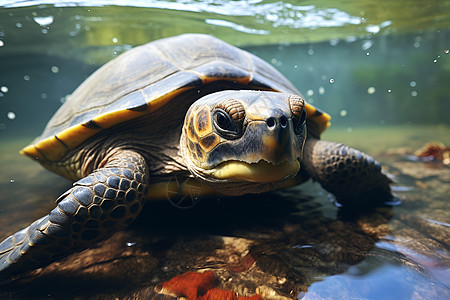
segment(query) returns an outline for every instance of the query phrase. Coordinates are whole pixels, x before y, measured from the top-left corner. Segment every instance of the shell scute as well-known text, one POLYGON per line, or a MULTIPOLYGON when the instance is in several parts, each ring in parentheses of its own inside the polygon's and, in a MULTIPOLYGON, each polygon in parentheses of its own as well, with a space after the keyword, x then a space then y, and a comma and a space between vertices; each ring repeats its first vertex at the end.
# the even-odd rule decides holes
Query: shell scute
POLYGON ((162 80, 157 82, 142 89, 142 93, 147 100, 150 104, 150 110, 153 111, 157 110, 174 97, 180 94, 197 86, 201 86, 202 82, 201 78, 197 75, 193 73, 189 72, 178 72, 167 77, 162 80))
POLYGON ((82 126, 92 129, 101 129, 102 127, 95 122, 96 121, 91 120, 90 121, 83 123, 82 126))
POLYGON ((140 108, 138 110, 142 111, 142 106, 147 106, 147 100, 143 95, 141 90, 137 90, 132 92, 121 97, 109 105, 101 108, 99 115, 100 114, 105 114, 126 109, 131 110, 135 110, 133 109, 140 108))
POLYGON ((81 124, 88 122, 92 120, 98 115, 99 115, 100 109, 97 109, 93 110, 85 112, 81 112, 73 117, 69 123, 69 127, 75 126, 81 124))
POLYGON ((235 80, 241 83, 246 84, 250 81, 251 77, 249 72, 227 62, 216 60, 217 61, 212 61, 196 68, 195 71, 201 74, 203 79, 204 83, 208 83, 214 81, 218 79, 223 80, 235 80))

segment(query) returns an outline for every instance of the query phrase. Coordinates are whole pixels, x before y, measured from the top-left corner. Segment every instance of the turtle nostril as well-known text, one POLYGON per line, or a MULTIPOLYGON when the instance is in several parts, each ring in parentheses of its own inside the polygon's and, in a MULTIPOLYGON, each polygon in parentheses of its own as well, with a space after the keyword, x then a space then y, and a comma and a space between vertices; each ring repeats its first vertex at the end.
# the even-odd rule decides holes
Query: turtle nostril
POLYGON ((276 122, 275 118, 271 117, 269 117, 266 121, 267 124, 270 129, 273 129, 275 127, 276 123, 276 122))
POLYGON ((288 121, 286 117, 284 116, 283 115, 280 119, 280 125, 283 129, 284 128, 287 126, 288 121))

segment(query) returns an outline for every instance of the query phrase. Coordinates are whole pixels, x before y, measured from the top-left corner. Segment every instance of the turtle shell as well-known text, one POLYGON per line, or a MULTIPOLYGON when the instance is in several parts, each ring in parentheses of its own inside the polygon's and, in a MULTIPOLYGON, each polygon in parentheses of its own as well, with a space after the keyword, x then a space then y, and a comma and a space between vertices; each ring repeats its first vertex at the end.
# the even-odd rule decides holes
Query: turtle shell
MULTIPOLYGON (((282 75, 265 61, 247 52, 211 36, 199 34, 187 34, 155 41, 132 49, 112 60, 100 68, 81 84, 51 118, 41 136, 37 138, 20 152, 35 159, 50 161, 60 161, 68 151, 75 148, 91 137, 107 128, 157 110, 176 96, 187 91, 215 81, 232 81, 256 90, 269 90, 301 95, 299 91, 282 75)), ((328 127, 330 118, 328 114, 323 113, 308 103, 306 109, 309 121, 315 122, 319 127, 321 132, 328 127)))

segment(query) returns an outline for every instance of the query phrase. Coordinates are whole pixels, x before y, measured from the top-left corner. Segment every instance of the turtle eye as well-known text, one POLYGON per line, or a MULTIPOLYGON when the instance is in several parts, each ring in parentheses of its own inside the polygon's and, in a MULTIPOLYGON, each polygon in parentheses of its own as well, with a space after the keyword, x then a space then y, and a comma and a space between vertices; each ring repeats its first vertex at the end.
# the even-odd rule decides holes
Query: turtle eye
POLYGON ((220 129, 225 130, 230 130, 232 126, 231 121, 231 119, 229 115, 222 111, 219 110, 215 112, 215 120, 216 124, 220 129))
POLYGON ((226 138, 236 138, 240 136, 241 130, 241 129, 231 117, 228 113, 221 109, 216 109, 213 114, 213 119, 214 125, 219 134, 226 138))
POLYGON ((300 116, 294 116, 293 118, 294 130, 297 135, 301 134, 304 130, 304 127, 306 122, 307 114, 305 109, 303 107, 300 113, 300 116))

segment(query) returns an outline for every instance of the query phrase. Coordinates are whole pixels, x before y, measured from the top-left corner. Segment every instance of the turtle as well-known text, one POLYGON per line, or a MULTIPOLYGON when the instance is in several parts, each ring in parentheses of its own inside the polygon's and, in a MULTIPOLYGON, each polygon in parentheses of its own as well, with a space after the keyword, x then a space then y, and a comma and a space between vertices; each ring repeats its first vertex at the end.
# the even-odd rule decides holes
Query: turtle
POLYGON ((263 192, 295 186, 311 178, 318 182, 344 206, 379 204, 392 198, 389 179, 378 162, 368 155, 343 144, 321 140, 320 135, 330 124, 330 115, 308 103, 294 85, 272 66, 260 58, 210 35, 198 34, 186 34, 153 41, 127 51, 102 66, 84 81, 67 99, 49 121, 41 135, 20 151, 47 169, 73 181, 73 186, 57 198, 55 208, 45 216, 0 242, 0 279, 17 276, 62 259, 75 252, 86 249, 129 225, 140 213, 146 201, 165 197, 169 194, 184 195, 190 193, 193 187, 198 187, 199 194, 232 196, 263 192))

